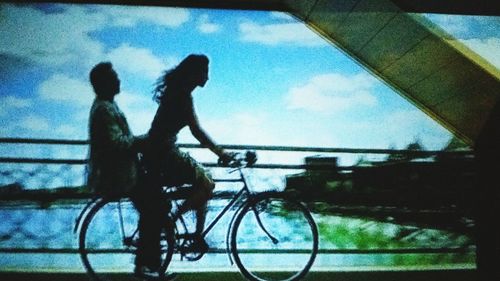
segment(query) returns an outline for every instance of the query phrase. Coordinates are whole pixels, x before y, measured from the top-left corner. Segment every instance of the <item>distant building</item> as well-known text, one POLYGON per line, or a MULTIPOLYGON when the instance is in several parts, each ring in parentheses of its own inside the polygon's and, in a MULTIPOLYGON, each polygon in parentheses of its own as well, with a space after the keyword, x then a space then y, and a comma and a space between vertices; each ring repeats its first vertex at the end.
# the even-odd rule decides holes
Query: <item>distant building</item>
MULTIPOLYGON (((350 205, 390 206, 417 209, 461 208, 466 211, 471 208, 475 177, 474 165, 472 155, 468 153, 428 155, 423 153, 412 155, 411 153, 407 155, 401 154, 395 154, 384 161, 370 161, 362 159, 350 170, 343 169, 337 165, 337 158, 316 156, 306 158, 305 163, 308 167, 305 172, 287 176, 286 181, 286 190, 298 192, 302 200, 325 201, 337 204, 350 205)), ((449 151, 467 151, 468 149, 452 141, 448 147, 449 151)), ((419 151, 421 147, 409 147, 419 151)))

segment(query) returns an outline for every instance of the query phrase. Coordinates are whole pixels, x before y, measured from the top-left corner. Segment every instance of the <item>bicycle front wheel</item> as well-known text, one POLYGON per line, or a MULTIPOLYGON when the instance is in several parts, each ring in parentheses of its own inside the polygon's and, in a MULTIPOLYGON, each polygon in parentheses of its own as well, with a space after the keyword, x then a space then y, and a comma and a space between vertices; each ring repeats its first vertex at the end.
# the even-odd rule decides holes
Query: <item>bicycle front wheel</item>
POLYGON ((287 196, 283 193, 270 192, 259 195, 246 204, 236 218, 231 234, 231 249, 234 260, 241 272, 247 279, 256 281, 299 280, 307 274, 313 263, 318 251, 318 233, 316 224, 311 214, 303 204, 287 196))
MULTIPOLYGON (((128 275, 133 272, 135 256, 137 248, 139 234, 137 229, 138 225, 139 215, 131 201, 126 199, 110 201, 105 199, 100 199, 88 213, 85 217, 82 224, 79 235, 79 250, 83 265, 93 281, 108 281, 123 280, 124 275, 128 275)), ((161 270, 165 271, 172 257, 173 251, 173 240, 165 238, 168 236, 163 233, 161 242, 162 252, 162 266, 161 270)))

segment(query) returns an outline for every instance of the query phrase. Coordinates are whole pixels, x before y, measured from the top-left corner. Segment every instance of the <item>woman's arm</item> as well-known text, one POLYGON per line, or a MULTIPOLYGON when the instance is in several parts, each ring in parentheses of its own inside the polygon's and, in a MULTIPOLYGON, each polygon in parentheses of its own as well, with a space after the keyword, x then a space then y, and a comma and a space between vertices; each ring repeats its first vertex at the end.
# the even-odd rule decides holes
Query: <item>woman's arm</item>
POLYGON ((192 134, 200 143, 203 146, 208 148, 215 154, 220 158, 225 158, 228 156, 224 149, 223 149, 216 145, 216 144, 212 139, 200 125, 199 121, 195 113, 193 112, 192 116, 189 121, 189 127, 192 134))

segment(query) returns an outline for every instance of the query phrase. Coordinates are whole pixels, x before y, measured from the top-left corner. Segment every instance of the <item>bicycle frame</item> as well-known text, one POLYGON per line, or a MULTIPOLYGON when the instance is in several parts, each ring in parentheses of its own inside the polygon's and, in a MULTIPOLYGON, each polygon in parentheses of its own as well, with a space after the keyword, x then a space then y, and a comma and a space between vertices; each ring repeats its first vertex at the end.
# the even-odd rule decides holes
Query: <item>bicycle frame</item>
MULTIPOLYGON (((174 253, 180 254, 181 261, 185 258, 189 261, 199 260, 209 249, 205 247, 201 248, 191 247, 198 237, 204 238, 213 230, 215 226, 230 209, 234 210, 233 215, 227 227, 226 244, 226 251, 231 265, 236 264, 244 277, 250 280, 268 280, 267 277, 261 278, 258 270, 247 263, 248 259, 244 258, 239 254, 253 253, 252 244, 253 239, 247 236, 249 229, 251 234, 260 228, 263 233, 257 234, 260 242, 263 235, 269 238, 266 249, 257 248, 260 253, 273 253, 282 251, 273 247, 281 241, 288 241, 288 236, 282 237, 278 230, 275 237, 269 231, 276 220, 275 214, 279 215, 278 220, 287 220, 288 216, 282 217, 279 210, 275 213, 273 207, 290 206, 300 213, 302 221, 310 231, 311 239, 308 239, 311 249, 290 249, 286 244, 283 250, 301 254, 308 254, 309 258, 304 260, 305 264, 299 264, 297 268, 291 268, 289 280, 297 280, 305 276, 312 266, 318 250, 318 236, 317 227, 310 213, 302 203, 279 191, 251 192, 243 168, 251 166, 247 165, 234 168, 231 172, 239 171, 240 179, 226 179, 217 182, 234 182, 242 185, 237 191, 224 198, 224 206, 212 220, 199 236, 189 233, 185 216, 180 216, 174 226, 169 222, 165 221, 161 240, 162 264, 160 271, 165 273, 172 259, 174 253), (240 226, 247 226, 248 221, 252 227, 240 232, 240 226), (251 243, 246 245, 246 240, 251 243), (246 219, 249 215, 250 221, 246 219)), ((136 212, 131 210, 132 219, 122 211, 126 208, 132 208, 130 198, 116 198, 96 197, 86 204, 76 220, 75 230, 78 234, 79 240, 79 252, 84 266, 87 272, 91 277, 100 279, 102 274, 107 275, 108 271, 101 271, 99 263, 99 257, 92 254, 113 254, 118 253, 137 254, 138 244, 138 228, 135 224, 136 212), (118 249, 109 247, 105 242, 105 248, 93 248, 93 241, 87 233, 97 233, 87 230, 92 228, 94 217, 108 219, 110 210, 115 220, 117 214, 120 231, 116 231, 115 239, 122 237, 122 243, 118 249), (108 214, 104 217, 96 216, 102 209, 108 214), (132 233, 125 233, 125 223, 132 233)), ((165 190, 164 200, 174 201, 188 199, 194 190, 188 186, 177 186, 177 190, 165 190)), ((162 213, 166 218, 172 210, 162 213)), ((220 254, 222 250, 214 252, 220 254)))
MULTIPOLYGON (((231 180, 224 180, 227 182, 241 182, 243 186, 241 188, 231 199, 229 202, 204 229, 200 237, 204 238, 214 228, 224 215, 240 201, 243 202, 235 211, 228 227, 226 238, 226 244, 227 252, 231 265, 233 262, 231 255, 229 239, 234 221, 239 212, 254 195, 250 190, 244 174, 242 170, 249 166, 235 167, 230 173, 237 171, 239 172, 239 179, 231 180)), ((99 200, 104 198, 96 197, 89 201, 85 206, 75 221, 75 225, 73 230, 76 234, 85 218, 87 214, 99 200)), ((119 216, 120 230, 124 243, 130 238, 125 235, 123 227, 122 209, 121 207, 122 199, 116 199, 117 204, 117 211, 119 216)), ((180 196, 175 197, 176 191, 168 192, 166 198, 173 201, 187 198, 180 196)), ((270 238, 274 240, 274 237, 272 237, 262 224, 257 212, 255 212, 256 217, 262 230, 269 235, 270 238)), ((184 219, 181 215, 180 219, 184 224, 184 219)), ((133 235, 135 235, 138 230, 137 228, 133 235)))
MULTIPOLYGON (((249 188, 244 174, 241 170, 245 167, 239 167, 228 173, 238 171, 240 176, 239 179, 233 180, 228 180, 225 182, 241 182, 243 186, 241 188, 231 199, 229 203, 222 209, 210 223, 206 226, 201 234, 201 237, 204 238, 217 224, 223 216, 241 200, 245 201, 238 207, 238 209, 234 213, 232 218, 229 224, 227 233, 226 238, 226 244, 227 252, 231 265, 234 263, 231 257, 229 239, 233 223, 236 217, 239 212, 243 207, 248 200, 248 198, 252 198, 252 194, 249 188)), ((184 220, 181 215, 180 221, 184 224, 184 220)), ((267 233, 263 225, 260 224, 263 230, 267 233)), ((175 191, 171 192, 175 194, 175 191)), ((178 198, 183 199, 185 198, 178 198)), ((178 199, 173 200, 174 201, 178 199)))

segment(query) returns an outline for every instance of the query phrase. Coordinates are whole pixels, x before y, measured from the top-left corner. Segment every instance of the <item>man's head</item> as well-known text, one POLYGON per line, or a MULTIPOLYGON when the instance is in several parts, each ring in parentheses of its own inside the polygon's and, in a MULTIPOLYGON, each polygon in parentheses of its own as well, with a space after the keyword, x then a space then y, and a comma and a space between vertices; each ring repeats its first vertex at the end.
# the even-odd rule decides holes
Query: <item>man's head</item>
POLYGON ((110 62, 101 62, 92 68, 90 75, 90 81, 93 87, 95 93, 99 98, 106 99, 114 98, 113 97, 120 92, 120 81, 110 62))

